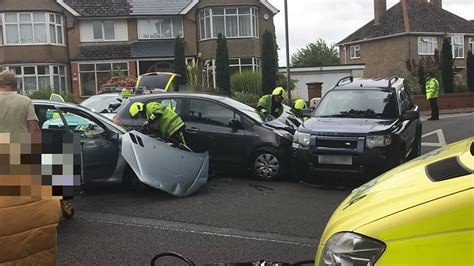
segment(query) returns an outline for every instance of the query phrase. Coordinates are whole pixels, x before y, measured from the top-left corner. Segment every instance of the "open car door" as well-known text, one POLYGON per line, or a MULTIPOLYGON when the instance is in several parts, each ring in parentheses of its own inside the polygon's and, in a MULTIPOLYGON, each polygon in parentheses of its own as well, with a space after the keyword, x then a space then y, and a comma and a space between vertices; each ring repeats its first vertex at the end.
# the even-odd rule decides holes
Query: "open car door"
POLYGON ((198 191, 201 187, 207 183, 209 164, 209 157, 208 153, 196 153, 182 150, 162 141, 153 138, 136 131, 132 131, 122 136, 122 155, 142 183, 161 190, 178 197, 186 197, 198 191))

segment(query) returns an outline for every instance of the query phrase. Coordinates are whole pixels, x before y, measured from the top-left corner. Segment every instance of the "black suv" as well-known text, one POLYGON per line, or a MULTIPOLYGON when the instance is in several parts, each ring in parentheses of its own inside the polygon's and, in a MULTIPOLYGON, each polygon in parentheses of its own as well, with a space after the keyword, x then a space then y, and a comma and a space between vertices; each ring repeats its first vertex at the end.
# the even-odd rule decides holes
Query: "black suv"
POLYGON ((347 77, 340 80, 335 87, 328 92, 321 101, 314 113, 313 117, 300 126, 294 136, 292 154, 293 158, 302 168, 309 169, 312 173, 317 172, 357 173, 367 177, 372 177, 420 155, 421 151, 421 143, 422 125, 419 117, 419 110, 407 85, 402 79, 395 77, 379 80, 355 79, 351 77, 347 77))

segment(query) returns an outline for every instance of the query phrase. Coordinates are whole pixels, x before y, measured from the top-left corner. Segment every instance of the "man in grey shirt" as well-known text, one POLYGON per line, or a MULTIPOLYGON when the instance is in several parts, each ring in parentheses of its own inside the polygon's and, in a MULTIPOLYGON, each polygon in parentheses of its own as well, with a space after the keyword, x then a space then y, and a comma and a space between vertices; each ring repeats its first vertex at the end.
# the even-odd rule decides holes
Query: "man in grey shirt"
POLYGON ((41 139, 41 131, 38 124, 38 119, 35 113, 33 104, 30 98, 17 94, 16 89, 16 80, 15 73, 10 71, 5 71, 0 74, 0 133, 9 133, 13 135, 24 133, 30 133, 34 143, 38 143, 41 139))

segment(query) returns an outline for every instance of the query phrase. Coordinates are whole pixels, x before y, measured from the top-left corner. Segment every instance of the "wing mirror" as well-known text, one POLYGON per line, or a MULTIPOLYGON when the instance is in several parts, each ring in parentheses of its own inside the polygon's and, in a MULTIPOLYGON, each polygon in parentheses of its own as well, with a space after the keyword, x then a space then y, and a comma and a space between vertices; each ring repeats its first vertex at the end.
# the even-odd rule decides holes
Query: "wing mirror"
POLYGON ((114 132, 110 132, 109 135, 110 139, 114 141, 118 141, 120 137, 120 135, 118 133, 114 132))
POLYGON ((233 127, 231 128, 237 129, 241 127, 241 123, 240 120, 236 119, 231 119, 229 122, 229 126, 233 127))
POLYGON ((403 115, 405 121, 406 120, 416 120, 420 118, 420 116, 418 112, 414 111, 409 111, 407 112, 406 112, 404 116, 403 115))

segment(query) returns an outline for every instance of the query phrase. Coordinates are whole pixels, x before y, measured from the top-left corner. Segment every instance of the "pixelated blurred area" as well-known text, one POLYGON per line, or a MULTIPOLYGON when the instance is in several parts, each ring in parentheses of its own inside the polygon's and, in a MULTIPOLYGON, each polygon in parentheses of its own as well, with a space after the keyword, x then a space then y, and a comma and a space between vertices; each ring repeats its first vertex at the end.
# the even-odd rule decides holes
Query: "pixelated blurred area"
POLYGON ((80 135, 76 134, 62 133, 64 132, 53 132, 43 133, 41 143, 34 143, 30 134, 13 135, 8 133, 0 133, 0 196, 18 196, 35 199, 70 199, 74 196, 80 194, 81 176, 81 158, 80 135))

